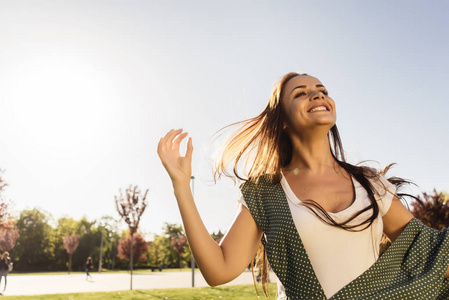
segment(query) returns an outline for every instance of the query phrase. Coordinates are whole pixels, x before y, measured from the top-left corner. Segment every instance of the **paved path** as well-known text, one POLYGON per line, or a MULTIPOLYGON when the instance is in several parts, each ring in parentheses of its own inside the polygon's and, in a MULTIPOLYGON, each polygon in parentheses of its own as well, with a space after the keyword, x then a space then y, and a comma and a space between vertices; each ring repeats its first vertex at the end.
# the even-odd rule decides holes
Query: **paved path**
MULTIPOLYGON (((92 280, 86 281, 84 274, 62 275, 38 275, 8 276, 8 283, 5 295, 25 295, 48 294, 64 293, 87 292, 114 291, 129 289, 130 283, 130 276, 126 273, 111 274, 101 273, 92 273, 92 280)), ((191 272, 153 272, 142 274, 134 274, 133 279, 133 289, 177 288, 184 288, 191 287, 191 272)), ((245 271, 237 278, 226 285, 249 284, 253 282, 251 271, 245 271)), ((196 270, 195 275, 195 287, 201 287, 208 286, 200 272, 196 270)), ((3 279, 0 286, 3 290, 3 279)))

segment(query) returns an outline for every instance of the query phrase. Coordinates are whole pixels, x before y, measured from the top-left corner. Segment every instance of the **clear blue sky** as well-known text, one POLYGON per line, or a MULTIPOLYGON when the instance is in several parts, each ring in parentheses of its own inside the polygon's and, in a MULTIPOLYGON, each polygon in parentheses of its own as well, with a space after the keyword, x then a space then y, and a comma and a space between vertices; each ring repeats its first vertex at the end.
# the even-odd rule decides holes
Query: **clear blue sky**
POLYGON ((181 222, 169 180, 156 155, 156 144, 168 129, 182 127, 192 135, 195 147, 194 164, 196 201, 207 227, 212 231, 229 227, 235 213, 237 192, 230 181, 211 185, 211 161, 214 148, 209 145, 211 135, 225 125, 257 115, 265 107, 273 84, 288 71, 305 72, 320 78, 337 104, 338 124, 345 149, 352 164, 367 159, 376 160, 383 166, 391 162, 399 163, 393 174, 414 180, 425 191, 449 189, 447 152, 449 148, 448 119, 449 108, 446 89, 449 84, 449 22, 447 16, 449 5, 444 1, 232 1, 218 3, 214 1, 0 1, 0 168, 6 169, 5 176, 10 185, 7 196, 14 202, 14 211, 37 207, 49 212, 56 218, 66 215, 78 219, 85 214, 90 220, 106 215, 118 216, 114 206, 114 195, 132 183, 149 189, 149 205, 142 219, 141 228, 145 233, 159 233, 164 222, 181 222))

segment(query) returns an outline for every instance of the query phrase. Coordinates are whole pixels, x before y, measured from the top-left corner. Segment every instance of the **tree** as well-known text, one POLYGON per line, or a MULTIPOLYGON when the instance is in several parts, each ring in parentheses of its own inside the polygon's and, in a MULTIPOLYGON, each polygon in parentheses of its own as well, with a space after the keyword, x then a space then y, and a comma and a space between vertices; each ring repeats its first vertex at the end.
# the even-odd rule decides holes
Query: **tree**
POLYGON ((0 221, 7 219, 8 213, 7 209, 8 207, 4 194, 5 190, 8 185, 5 181, 3 177, 4 170, 0 169, 0 221))
POLYGON ((97 259, 99 256, 99 242, 101 238, 101 232, 96 225, 96 221, 90 221, 85 217, 84 217, 77 222, 78 227, 76 231, 80 234, 80 244, 77 250, 77 255, 74 260, 78 266, 84 266, 86 261, 87 257, 92 257, 94 267, 97 263, 97 259))
POLYGON ((179 259, 179 268, 183 267, 182 266, 181 261, 181 254, 187 241, 186 237, 182 234, 179 231, 177 234, 177 238, 175 235, 172 235, 171 240, 171 244, 176 252, 178 253, 179 259))
POLYGON ((15 246, 16 242, 19 237, 20 236, 19 231, 13 224, 12 220, 8 220, 0 224, 0 249, 3 251, 9 251, 15 246))
POLYGON ((125 221, 128 225, 130 232, 131 239, 130 240, 131 253, 130 258, 130 289, 132 290, 133 261, 133 237, 137 230, 141 217, 147 206, 146 199, 148 192, 148 188, 143 195, 137 185, 133 188, 131 184, 123 196, 121 189, 119 189, 120 195, 115 197, 116 208, 119 214, 125 221))
MULTIPOLYGON (((78 222, 72 218, 66 217, 62 217, 57 220, 56 224, 56 228, 52 231, 54 232, 55 252, 55 268, 59 270, 67 270, 67 252, 63 242, 66 235, 73 233, 78 233, 78 222)), ((75 258, 76 257, 72 257, 72 261, 71 266, 72 270, 77 269, 77 262, 75 258)), ((77 257, 80 252, 78 248, 77 257)))
MULTIPOLYGON (((147 261, 147 257, 148 245, 144 238, 138 233, 134 233, 132 252, 133 250, 133 257, 138 261, 147 261)), ((131 259, 131 237, 132 236, 128 235, 123 237, 119 240, 118 251, 117 256, 122 259, 131 259)))
POLYGON ((149 266, 153 268, 156 268, 164 266, 164 244, 166 240, 165 236, 161 236, 155 235, 153 241, 150 241, 148 244, 149 249, 147 253, 148 257, 149 266))
POLYGON ((16 242, 20 235, 18 229, 14 227, 13 221, 10 217, 8 213, 8 206, 6 202, 4 194, 5 190, 8 185, 5 181, 3 177, 4 170, 0 169, 0 249, 3 251, 9 251, 15 246, 16 242))
POLYGON ((26 270, 50 270, 54 261, 54 229, 48 224, 51 216, 35 208, 31 210, 23 210, 21 213, 16 225, 19 230, 20 236, 14 249, 15 255, 18 259, 17 269, 26 270))
POLYGON ((415 202, 413 204, 412 214, 427 226, 434 228, 438 230, 449 227, 449 195, 442 193, 438 193, 435 189, 432 195, 425 193, 418 197, 423 203, 415 202))
MULTIPOLYGON (((171 267, 179 267, 182 263, 183 260, 188 266, 191 261, 191 253, 189 247, 183 247, 181 253, 178 253, 174 248, 171 242, 173 236, 176 237, 180 234, 184 236, 184 232, 181 225, 175 224, 165 223, 165 226, 163 227, 165 239, 162 242, 162 247, 163 265, 171 267)), ((186 241, 186 245, 188 245, 188 241, 186 241)))
MULTIPOLYGON (((117 254, 117 249, 119 237, 118 232, 118 221, 111 216, 102 216, 99 222, 98 228, 103 234, 103 248, 102 250, 100 245, 100 251, 103 250, 103 255, 102 263, 101 267, 106 263, 108 269, 113 269, 115 264, 115 258, 117 254)), ((100 254, 101 257, 101 251, 100 254)))
POLYGON ((217 233, 213 232, 211 235, 212 238, 219 244, 224 236, 224 232, 223 234, 220 229, 217 233))
POLYGON ((72 264, 72 255, 77 248, 79 244, 79 234, 67 234, 63 239, 63 241, 64 247, 69 255, 69 273, 70 275, 72 264))
POLYGON ((79 220, 67 217, 62 217, 57 220, 53 240, 55 244, 55 251, 54 249, 55 260, 53 266, 59 270, 67 270, 67 253, 63 243, 64 237, 68 234, 75 233, 79 233, 79 245, 76 250, 77 254, 72 257, 72 270, 79 270, 84 267, 87 257, 91 256, 95 265, 99 252, 99 244, 101 236, 101 232, 96 225, 97 221, 91 221, 84 217, 79 220))

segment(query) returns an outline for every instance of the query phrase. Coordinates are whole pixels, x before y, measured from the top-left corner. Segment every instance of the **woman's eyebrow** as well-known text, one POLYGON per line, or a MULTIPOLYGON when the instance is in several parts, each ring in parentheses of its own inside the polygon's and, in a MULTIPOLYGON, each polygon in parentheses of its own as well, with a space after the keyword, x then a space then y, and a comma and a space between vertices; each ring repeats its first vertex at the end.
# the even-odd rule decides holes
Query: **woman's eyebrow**
MULTIPOLYGON (((305 88, 308 86, 304 85, 300 85, 302 86, 298 86, 293 89, 290 94, 290 96, 293 92, 295 90, 299 88, 305 88)), ((319 88, 321 87, 326 88, 321 84, 317 84, 316 87, 319 88)))
POLYGON ((295 90, 299 88, 306 88, 306 85, 300 85, 302 86, 298 86, 293 89, 290 94, 290 96, 293 92, 295 90))

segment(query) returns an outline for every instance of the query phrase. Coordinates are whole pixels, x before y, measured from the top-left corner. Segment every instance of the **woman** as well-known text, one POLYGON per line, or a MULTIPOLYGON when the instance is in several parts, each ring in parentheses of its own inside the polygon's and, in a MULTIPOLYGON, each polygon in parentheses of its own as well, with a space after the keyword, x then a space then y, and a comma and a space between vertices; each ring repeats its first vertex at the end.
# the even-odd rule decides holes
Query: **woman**
POLYGON ((92 278, 92 276, 90 274, 90 270, 91 270, 93 265, 92 260, 92 258, 90 257, 88 257, 85 265, 86 275, 86 279, 87 281, 89 277, 92 278))
MULTIPOLYGON (((171 179, 191 249, 206 281, 213 286, 229 282, 240 274, 254 257, 260 241, 264 244, 270 265, 278 277, 285 295, 278 295, 289 299, 419 299, 446 299, 449 295, 449 284, 444 277, 449 264, 449 241, 447 231, 437 232, 425 227, 411 215, 399 199, 395 187, 379 173, 370 168, 354 166, 345 162, 341 143, 336 125, 336 110, 335 103, 319 79, 304 74, 290 73, 283 77, 274 90, 266 109, 258 116, 246 122, 226 144, 217 169, 217 175, 226 174, 225 167, 232 165, 236 177, 246 182, 240 187, 243 195, 236 219, 219 245, 212 240, 198 213, 190 190, 192 139, 188 138, 186 156, 180 156, 179 145, 188 134, 180 129, 168 132, 159 142, 158 154, 171 179), (394 243, 379 260, 379 247, 382 231, 394 243), (251 157, 246 176, 242 175, 239 166, 251 157)), ((405 181, 395 178, 392 182, 401 185, 405 181)))
MULTIPOLYGON (((7 282, 7 276, 9 272, 9 267, 11 263, 11 260, 8 252, 6 251, 1 255, 0 262, 0 284, 1 282, 1 278, 4 277, 5 281, 3 292, 6 290, 7 282)), ((1 296, 1 292, 0 294, 1 296)))

